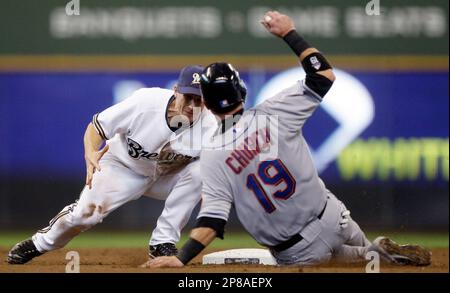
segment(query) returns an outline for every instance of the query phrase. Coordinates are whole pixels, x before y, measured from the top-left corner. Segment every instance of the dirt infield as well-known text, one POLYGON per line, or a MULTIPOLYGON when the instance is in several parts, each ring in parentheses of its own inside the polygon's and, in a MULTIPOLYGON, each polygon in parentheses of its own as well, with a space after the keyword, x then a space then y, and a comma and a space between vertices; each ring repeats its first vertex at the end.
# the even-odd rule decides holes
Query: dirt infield
MULTIPOLYGON (((304 268, 296 267, 277 267, 257 265, 201 265, 201 257, 197 257, 189 266, 179 269, 143 269, 138 266, 145 262, 147 252, 145 248, 94 248, 90 249, 76 249, 80 256, 80 271, 87 273, 105 272, 124 273, 132 273, 153 272, 164 273, 177 272, 200 273, 218 273, 222 272, 233 273, 296 273, 303 272, 307 273, 328 272, 349 272, 360 273, 365 272, 365 264, 353 265, 331 264, 321 266, 304 268)), ((25 265, 8 265, 5 260, 8 250, 3 247, 0 250, 0 254, 3 259, 0 264, 0 272, 65 272, 65 268, 68 261, 65 258, 68 249, 59 250, 42 256, 35 259, 30 263, 25 265)), ((433 249, 432 265, 425 267, 399 266, 380 265, 381 272, 408 272, 419 273, 442 272, 449 273, 449 251, 447 247, 446 249, 433 249)))

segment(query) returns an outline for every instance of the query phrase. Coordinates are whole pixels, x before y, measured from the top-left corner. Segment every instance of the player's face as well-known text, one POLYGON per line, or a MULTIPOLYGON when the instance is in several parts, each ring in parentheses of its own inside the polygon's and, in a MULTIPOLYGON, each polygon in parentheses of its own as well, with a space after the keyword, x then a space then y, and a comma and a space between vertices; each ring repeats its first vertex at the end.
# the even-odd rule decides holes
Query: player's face
POLYGON ((179 94, 177 97, 177 108, 180 109, 181 114, 187 116, 190 122, 191 122, 195 121, 199 116, 204 106, 201 96, 190 94, 179 94))

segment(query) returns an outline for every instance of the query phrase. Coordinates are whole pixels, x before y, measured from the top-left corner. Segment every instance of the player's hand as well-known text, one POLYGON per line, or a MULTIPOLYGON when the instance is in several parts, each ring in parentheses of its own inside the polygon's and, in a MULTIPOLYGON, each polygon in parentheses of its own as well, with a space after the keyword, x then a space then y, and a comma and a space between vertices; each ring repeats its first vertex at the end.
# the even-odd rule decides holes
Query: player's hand
POLYGON ((93 174, 94 174, 96 170, 101 171, 101 167, 100 166, 99 161, 103 155, 107 152, 109 148, 109 144, 106 144, 101 150, 97 151, 89 151, 85 153, 85 158, 87 171, 86 178, 86 184, 91 190, 92 186, 92 182, 93 174))
POLYGON ((295 29, 295 26, 293 21, 289 16, 282 14, 277 11, 269 11, 265 13, 261 22, 266 29, 271 33, 276 36, 283 38, 286 34, 295 29))
POLYGON ((150 259, 144 264, 140 267, 149 268, 177 268, 182 267, 185 265, 175 256, 162 256, 164 257, 159 257, 152 259, 150 259))

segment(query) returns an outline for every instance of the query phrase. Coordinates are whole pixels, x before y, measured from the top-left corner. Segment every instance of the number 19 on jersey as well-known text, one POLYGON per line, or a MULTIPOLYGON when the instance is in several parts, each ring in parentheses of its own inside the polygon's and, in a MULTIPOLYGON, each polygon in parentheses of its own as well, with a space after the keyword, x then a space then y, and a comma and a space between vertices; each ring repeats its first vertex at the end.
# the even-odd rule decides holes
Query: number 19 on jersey
POLYGON ((296 181, 289 171, 280 159, 275 160, 265 161, 259 163, 257 174, 252 173, 247 176, 246 186, 251 190, 256 197, 258 201, 267 213, 271 213, 276 210, 272 200, 286 200, 294 194, 296 189, 296 181), (274 191, 269 196, 264 188, 268 189, 272 186, 277 187, 284 181, 285 188, 278 188, 274 191))

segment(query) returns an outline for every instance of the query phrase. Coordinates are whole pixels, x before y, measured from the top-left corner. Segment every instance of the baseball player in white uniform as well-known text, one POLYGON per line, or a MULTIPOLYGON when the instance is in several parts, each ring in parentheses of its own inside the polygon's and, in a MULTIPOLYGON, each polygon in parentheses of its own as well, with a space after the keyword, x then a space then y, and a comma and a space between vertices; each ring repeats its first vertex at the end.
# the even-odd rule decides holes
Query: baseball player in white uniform
POLYGON ((201 161, 201 172, 203 181, 202 202, 196 225, 190 234, 190 238, 176 256, 154 258, 146 264, 150 267, 182 267, 197 255, 216 237, 223 238, 224 229, 233 203, 240 222, 259 244, 267 246, 279 265, 311 265, 326 262, 333 257, 346 262, 363 261, 368 250, 378 251, 383 258, 393 263, 423 265, 430 264, 430 253, 419 246, 401 246, 386 237, 379 237, 371 244, 343 204, 329 191, 318 176, 307 144, 302 133, 303 125, 319 105, 335 79, 331 66, 321 53, 306 42, 296 31, 293 21, 287 16, 270 10, 265 16, 263 24, 269 32, 283 39, 299 58, 306 73, 306 78, 279 93, 263 103, 244 112, 242 107, 246 92, 236 70, 228 63, 214 63, 206 67, 201 77, 201 89, 205 104, 222 122, 209 147, 202 150, 201 161))
POLYGON ((180 238, 180 231, 186 224, 194 207, 200 201, 201 189, 200 170, 198 161, 203 137, 210 129, 214 130, 217 124, 213 115, 203 107, 199 85, 199 79, 203 69, 199 66, 187 66, 181 71, 177 84, 173 90, 158 88, 143 88, 138 90, 125 100, 95 115, 86 130, 84 138, 85 156, 87 170, 86 185, 77 201, 67 206, 50 221, 49 226, 38 231, 31 238, 16 244, 9 253, 7 260, 10 264, 23 264, 42 254, 62 247, 80 233, 101 222, 110 213, 127 202, 137 199, 143 195, 165 201, 164 209, 157 222, 157 226, 153 232, 149 243, 150 257, 177 254, 176 244, 180 238), (106 140, 105 147, 100 148, 106 140))

